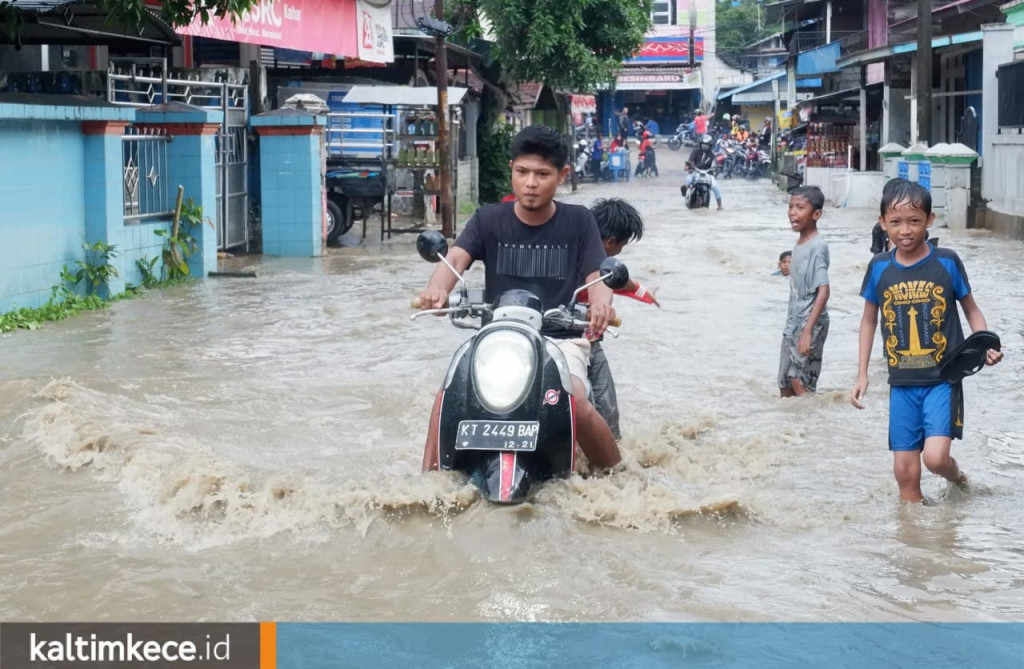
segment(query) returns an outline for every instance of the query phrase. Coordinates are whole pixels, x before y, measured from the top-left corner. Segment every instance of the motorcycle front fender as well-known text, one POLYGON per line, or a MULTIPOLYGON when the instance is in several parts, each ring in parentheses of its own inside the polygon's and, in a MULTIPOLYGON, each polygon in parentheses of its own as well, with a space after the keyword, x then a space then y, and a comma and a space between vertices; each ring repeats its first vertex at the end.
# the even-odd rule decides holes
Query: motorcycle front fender
POLYGON ((527 500, 538 484, 551 478, 570 476, 574 467, 575 409, 571 393, 565 386, 562 374, 555 359, 547 353, 546 340, 538 335, 535 341, 539 364, 527 398, 514 410, 506 414, 494 414, 485 409, 478 400, 471 374, 472 342, 448 372, 450 377, 442 396, 438 430, 438 461, 441 469, 464 472, 486 499, 501 503, 518 503, 527 500), (534 451, 481 450, 468 448, 460 440, 460 425, 463 421, 516 422, 536 422, 539 427, 534 451))

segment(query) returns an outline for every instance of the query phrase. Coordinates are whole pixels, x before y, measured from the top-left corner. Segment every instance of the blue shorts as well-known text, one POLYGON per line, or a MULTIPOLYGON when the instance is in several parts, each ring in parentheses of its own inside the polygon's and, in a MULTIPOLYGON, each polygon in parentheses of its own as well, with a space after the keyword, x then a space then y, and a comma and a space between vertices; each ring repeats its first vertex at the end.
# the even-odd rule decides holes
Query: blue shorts
POLYGON ((941 382, 934 385, 922 386, 890 386, 889 447, 891 451, 913 451, 923 449, 925 439, 932 437, 962 438, 963 421, 962 386, 941 382))

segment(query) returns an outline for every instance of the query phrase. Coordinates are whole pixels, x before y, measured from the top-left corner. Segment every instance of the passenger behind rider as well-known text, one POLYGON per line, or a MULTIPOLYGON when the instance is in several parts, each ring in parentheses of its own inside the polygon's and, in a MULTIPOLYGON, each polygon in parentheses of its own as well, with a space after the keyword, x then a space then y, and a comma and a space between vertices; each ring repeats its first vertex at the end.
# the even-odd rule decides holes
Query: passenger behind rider
MULTIPOLYGON (((711 170, 715 164, 716 158, 711 148, 713 140, 709 134, 701 135, 698 146, 692 151, 687 163, 688 174, 685 183, 681 188, 682 195, 686 198, 686 191, 695 181, 697 174, 692 168, 703 170, 711 170)), ((722 197, 716 181, 712 173, 711 178, 711 189, 716 199, 718 210, 722 210, 722 197)))
POLYGON ((659 176, 656 160, 656 152, 652 140, 653 138, 651 132, 644 132, 642 141, 639 148, 639 159, 636 170, 635 176, 659 176))
MULTIPOLYGON (((607 257, 617 256, 628 243, 642 239, 644 225, 642 216, 631 204, 621 198, 609 198, 596 200, 590 208, 596 220, 607 257)), ((616 439, 621 439, 617 398, 614 381, 599 337, 592 342, 588 373, 592 391, 592 404, 606 421, 616 439)), ((618 295, 624 295, 639 301, 661 307, 653 290, 649 290, 631 278, 625 287, 614 292, 618 295)), ((579 298, 581 302, 588 302, 587 294, 582 292, 579 298)))
MULTIPOLYGON (((606 257, 594 217, 586 207, 554 201, 556 190, 568 175, 567 150, 561 134, 545 125, 530 125, 518 133, 511 143, 512 186, 516 202, 487 205, 477 210, 455 242, 446 259, 461 275, 477 260, 485 265, 485 299, 491 302, 508 289, 525 289, 537 295, 545 309, 568 303, 577 287, 599 278, 599 265, 606 257)), ((571 391, 575 400, 577 439, 581 450, 596 468, 614 467, 622 459, 612 431, 587 398, 587 364, 591 348, 589 340, 567 331, 560 337, 556 332, 551 339, 565 355, 571 374, 571 391)), ((443 309, 458 279, 443 264, 437 265, 418 301, 421 309, 443 309)), ((611 289, 599 282, 589 289, 590 305, 589 330, 599 337, 615 317, 611 289)), ((423 470, 437 469, 437 438, 442 392, 438 393, 432 412, 423 457, 423 470)))
POLYGON ((741 123, 742 119, 734 116, 732 120, 732 129, 731 133, 736 140, 744 144, 750 136, 749 130, 741 123))

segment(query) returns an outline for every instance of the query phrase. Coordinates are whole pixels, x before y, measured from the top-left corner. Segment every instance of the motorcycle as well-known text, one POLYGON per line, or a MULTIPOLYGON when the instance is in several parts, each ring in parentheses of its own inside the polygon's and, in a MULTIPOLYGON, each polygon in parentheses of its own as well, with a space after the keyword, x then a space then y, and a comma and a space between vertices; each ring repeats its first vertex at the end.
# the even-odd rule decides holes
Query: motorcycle
POLYGON ((692 168, 696 175, 692 183, 689 187, 683 186, 681 190, 684 196, 687 208, 692 209, 709 207, 711 197, 712 169, 705 170, 694 167, 692 168))
POLYGON ((745 155, 741 148, 740 144, 733 139, 723 140, 721 151, 722 161, 721 160, 723 178, 728 179, 735 175, 740 176, 745 174, 745 155))
POLYGON ((770 174, 771 160, 769 152, 753 143, 749 143, 746 149, 746 159, 744 173, 749 178, 754 179, 770 174))
POLYGON ((584 306, 575 302, 582 291, 602 281, 614 290, 624 287, 628 281, 628 268, 615 258, 605 259, 600 268, 600 278, 576 289, 569 304, 544 310, 538 297, 526 290, 510 290, 501 294, 493 304, 485 302, 482 291, 469 291, 463 279, 445 259, 449 245, 438 231, 424 231, 417 240, 417 251, 427 262, 443 262, 458 279, 459 293, 450 300, 448 308, 424 310, 412 316, 413 320, 424 314, 447 314, 454 327, 479 330, 456 350, 447 372, 441 394, 437 444, 439 468, 463 472, 487 500, 514 505, 528 499, 539 483, 555 477, 568 477, 575 469, 575 410, 568 367, 562 352, 540 332, 554 330, 584 332, 588 325, 584 306))
POLYGON ((688 123, 683 123, 678 125, 674 133, 667 141, 669 149, 674 151, 678 150, 683 146, 697 146, 697 139, 690 130, 688 123))
POLYGON ((591 178, 596 181, 598 177, 594 172, 593 168, 592 153, 592 144, 583 138, 576 143, 576 159, 574 164, 574 168, 578 181, 582 181, 587 178, 591 178))

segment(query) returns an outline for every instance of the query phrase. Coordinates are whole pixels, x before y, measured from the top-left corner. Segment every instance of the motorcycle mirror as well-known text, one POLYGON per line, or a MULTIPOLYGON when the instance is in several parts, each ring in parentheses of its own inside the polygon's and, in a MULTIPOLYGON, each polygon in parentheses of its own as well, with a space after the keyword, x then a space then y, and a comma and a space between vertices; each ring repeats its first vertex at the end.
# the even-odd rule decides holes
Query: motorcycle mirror
POLYGON ((627 284, 629 280, 629 274, 627 266, 619 260, 613 257, 609 257, 602 262, 599 270, 605 284, 613 290, 618 290, 624 288, 627 284))
POLYGON ((421 233, 418 237, 416 243, 416 247, 419 254, 424 260, 434 263, 438 262, 447 254, 448 248, 448 244, 445 238, 439 231, 433 230, 428 230, 421 233))

